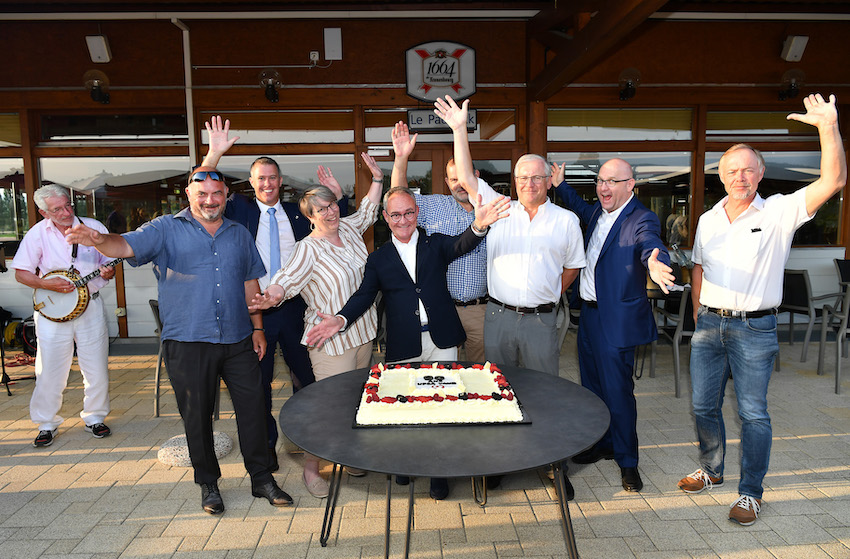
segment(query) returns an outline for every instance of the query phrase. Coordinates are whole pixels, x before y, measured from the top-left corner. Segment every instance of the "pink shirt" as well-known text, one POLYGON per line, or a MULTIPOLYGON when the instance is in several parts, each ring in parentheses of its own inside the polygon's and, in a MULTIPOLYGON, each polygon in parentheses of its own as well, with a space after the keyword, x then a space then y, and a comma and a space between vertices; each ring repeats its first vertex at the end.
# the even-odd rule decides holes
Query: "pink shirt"
MULTIPOLYGON (((60 269, 68 269, 71 264, 72 245, 67 243, 63 234, 50 219, 43 219, 27 232, 20 244, 11 265, 12 268, 42 275, 60 269)), ((79 245, 74 266, 81 276, 85 276, 112 260, 91 247, 79 245)), ((94 219, 78 217, 85 225, 102 233, 108 233, 106 227, 94 219)), ((96 292, 108 282, 97 276, 88 283, 91 294, 96 292)))

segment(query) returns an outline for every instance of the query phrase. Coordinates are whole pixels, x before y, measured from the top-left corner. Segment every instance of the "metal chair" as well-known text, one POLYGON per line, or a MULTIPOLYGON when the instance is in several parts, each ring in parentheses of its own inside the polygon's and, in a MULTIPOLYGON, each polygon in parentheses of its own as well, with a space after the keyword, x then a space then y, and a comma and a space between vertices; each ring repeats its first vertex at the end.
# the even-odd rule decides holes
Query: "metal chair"
POLYGON ((794 314, 802 314, 808 316, 808 322, 800 361, 805 363, 812 331, 822 308, 814 306, 816 302, 829 300, 833 301, 833 308, 837 307, 842 297, 842 293, 832 293, 815 297, 812 293, 811 284, 807 270, 794 270, 786 269, 784 275, 783 300, 779 307, 779 312, 789 312, 789 346, 794 344, 794 314))
POLYGON ((835 378, 835 393, 840 395, 840 373, 842 356, 847 358, 848 324, 848 317, 850 313, 850 290, 846 290, 839 306, 824 305, 822 312, 822 318, 820 344, 818 358, 817 375, 824 374, 823 368, 827 331, 831 329, 835 331, 836 351, 835 378))
MULTIPOLYGON (((695 329, 693 314, 693 306, 691 298, 691 286, 686 286, 682 292, 678 307, 675 313, 660 307, 655 307, 654 312, 663 319, 663 323, 658 327, 659 335, 666 338, 672 343, 673 353, 674 383, 675 397, 680 398, 680 344, 684 338, 693 336, 695 329)), ((652 366, 654 366, 657 342, 652 342, 652 366)))
MULTIPOLYGON (((149 300, 149 304, 151 308, 155 321, 157 327, 155 331, 159 339, 159 347, 157 357, 157 363, 155 371, 154 404, 154 417, 160 417, 160 395, 161 391, 160 386, 163 356, 162 358, 163 348, 161 335, 162 331, 162 324, 159 313, 158 300, 149 300)), ((214 417, 217 421, 220 416, 220 389, 216 394, 214 417)))

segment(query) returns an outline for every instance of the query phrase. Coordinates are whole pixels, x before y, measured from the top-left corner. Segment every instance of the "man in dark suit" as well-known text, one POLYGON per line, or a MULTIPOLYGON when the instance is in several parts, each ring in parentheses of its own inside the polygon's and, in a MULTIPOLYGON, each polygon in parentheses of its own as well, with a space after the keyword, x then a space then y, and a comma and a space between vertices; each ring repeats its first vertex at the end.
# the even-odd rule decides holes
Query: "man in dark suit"
MULTIPOLYGON (((576 213, 587 227, 585 242, 587 265, 580 274, 580 294, 583 301, 578 332, 579 365, 582 385, 594 392, 605 402, 611 414, 611 423, 608 431, 594 447, 574 457, 573 461, 580 464, 593 463, 601 459, 615 459, 621 468, 622 484, 626 491, 639 491, 644 487, 638 471, 638 447, 633 375, 635 348, 657 339, 657 329, 646 291, 646 270, 665 293, 674 280, 667 253, 660 236, 659 219, 633 195, 635 180, 631 166, 622 159, 611 159, 601 166, 596 181, 597 203, 587 203, 564 181, 555 189, 567 207, 576 213)), ((553 165, 553 172, 563 180, 563 166, 553 165)))
MULTIPOLYGON (((272 276, 288 259, 296 242, 310 234, 310 223, 301 213, 297 203, 280 201, 281 173, 277 162, 268 157, 261 157, 252 162, 249 181, 255 192, 255 200, 237 193, 232 194, 227 201, 224 216, 241 224, 250 231, 267 271, 259 280, 261 290, 265 291, 272 276), (277 235, 272 234, 272 228, 277 229, 277 235)), ((315 381, 307 349, 300 342, 304 332, 304 315, 307 305, 299 295, 278 306, 263 311, 263 327, 268 348, 260 363, 267 413, 267 427, 269 451, 275 472, 278 468, 276 445, 278 438, 277 423, 271 408, 272 398, 271 384, 274 374, 275 349, 279 345, 291 374, 294 392, 315 381)), ((203 162, 204 166, 214 167, 239 137, 229 138, 229 121, 222 122, 219 115, 206 124, 210 139, 209 150, 203 162)), ((341 192, 336 192, 340 207, 340 215, 347 215, 347 200, 341 192)))
MULTIPOLYGON (((464 341, 466 336, 447 287, 446 274, 449 262, 477 247, 491 224, 506 215, 509 199, 501 197, 476 208, 476 217, 471 226, 458 236, 449 236, 437 233, 428 236, 417 228, 418 209, 413 193, 406 187, 393 187, 385 194, 383 215, 393 234, 392 240, 368 256, 362 284, 335 316, 319 314, 324 320, 307 333, 307 343, 318 347, 369 309, 374 302, 379 291, 383 293, 387 317, 386 362, 453 360, 457 358, 457 347, 464 341)), ((439 500, 448 496, 448 485, 445 479, 431 479, 431 496, 439 500)))

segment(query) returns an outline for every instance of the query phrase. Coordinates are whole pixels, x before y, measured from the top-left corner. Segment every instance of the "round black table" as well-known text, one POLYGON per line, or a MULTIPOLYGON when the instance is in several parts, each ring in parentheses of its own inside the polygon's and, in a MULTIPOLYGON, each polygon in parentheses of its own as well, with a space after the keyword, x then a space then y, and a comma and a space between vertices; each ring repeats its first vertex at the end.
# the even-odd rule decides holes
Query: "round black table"
MULTIPOLYGON (((503 366, 502 371, 511 384, 530 423, 491 425, 458 425, 395 427, 354 427, 354 417, 369 370, 362 369, 334 376, 312 384, 294 394, 283 406, 280 413, 280 425, 286 436, 305 451, 334 463, 321 541, 326 543, 338 494, 343 465, 388 474, 386 550, 388 554, 389 522, 390 474, 418 477, 475 477, 498 475, 527 470, 550 464, 555 468, 556 490, 561 508, 565 541, 572 557, 576 557, 574 536, 564 493, 561 463, 570 457, 589 448, 603 436, 609 425, 610 415, 604 403, 590 391, 568 380, 532 370, 503 366)), ((412 515, 413 484, 410 485, 408 519, 408 541, 412 515)))

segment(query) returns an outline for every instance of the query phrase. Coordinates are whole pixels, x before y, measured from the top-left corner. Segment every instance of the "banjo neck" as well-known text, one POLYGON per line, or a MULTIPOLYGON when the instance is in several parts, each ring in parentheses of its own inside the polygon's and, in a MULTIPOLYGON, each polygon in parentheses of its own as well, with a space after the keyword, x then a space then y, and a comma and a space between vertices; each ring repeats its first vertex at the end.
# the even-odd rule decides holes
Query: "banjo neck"
MULTIPOLYGON (((96 269, 88 275, 81 277, 73 282, 75 287, 80 288, 84 286, 93 279, 100 275, 100 270, 96 269)), ((109 267, 113 267, 125 259, 123 258, 119 258, 105 264, 103 265, 109 267)))

